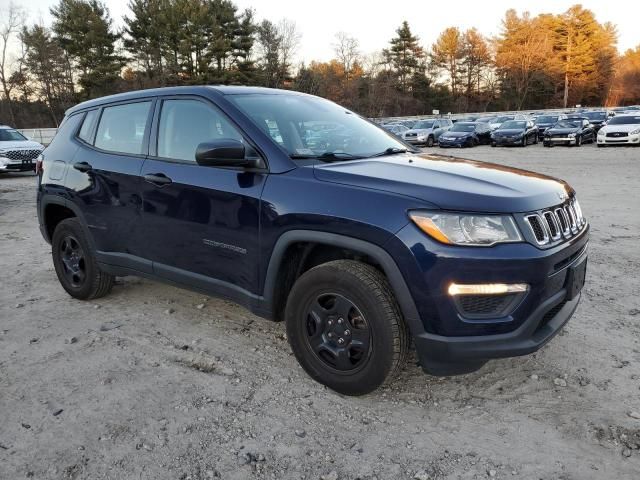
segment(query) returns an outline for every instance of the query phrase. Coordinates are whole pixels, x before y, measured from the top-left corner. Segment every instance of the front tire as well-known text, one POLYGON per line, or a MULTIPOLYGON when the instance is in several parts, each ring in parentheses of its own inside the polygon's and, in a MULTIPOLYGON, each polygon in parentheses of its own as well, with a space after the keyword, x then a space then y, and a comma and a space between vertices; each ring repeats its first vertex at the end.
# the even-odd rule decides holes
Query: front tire
POLYGON ((582 138, 581 136, 577 136, 576 139, 575 147, 576 145, 576 147, 580 147, 582 144, 582 138))
POLYGON ((294 354, 305 371, 315 380, 342 394, 349 395, 363 395, 371 392, 395 376, 405 362, 409 344, 409 333, 387 280, 382 273, 370 265, 350 260, 337 260, 315 267, 301 275, 290 292, 285 311, 287 335, 294 354))
POLYGON ((109 293, 114 283, 114 276, 101 271, 97 263, 95 252, 88 241, 85 232, 77 218, 69 218, 62 221, 56 226, 52 239, 52 254, 55 271, 62 286, 72 297, 83 300, 87 300, 102 297, 109 293))

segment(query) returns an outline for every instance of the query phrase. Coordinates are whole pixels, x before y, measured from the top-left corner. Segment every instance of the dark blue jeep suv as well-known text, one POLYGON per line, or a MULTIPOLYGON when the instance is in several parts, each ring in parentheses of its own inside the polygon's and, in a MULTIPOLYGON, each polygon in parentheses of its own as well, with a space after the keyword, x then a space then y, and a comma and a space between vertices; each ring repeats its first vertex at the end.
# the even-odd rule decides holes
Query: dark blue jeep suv
POLYGON ((290 344, 301 365, 313 378, 346 395, 365 394, 394 376, 405 360, 412 340, 424 371, 438 376, 473 372, 491 358, 524 355, 539 349, 558 332, 576 309, 585 277, 589 228, 572 189, 565 182, 534 173, 491 164, 424 154, 354 113, 326 100, 299 93, 258 88, 205 86, 168 88, 127 93, 85 102, 69 110, 56 136, 39 161, 38 212, 43 237, 51 244, 55 270, 64 290, 77 299, 92 299, 108 294, 117 275, 140 275, 233 300, 262 317, 285 321, 290 344))

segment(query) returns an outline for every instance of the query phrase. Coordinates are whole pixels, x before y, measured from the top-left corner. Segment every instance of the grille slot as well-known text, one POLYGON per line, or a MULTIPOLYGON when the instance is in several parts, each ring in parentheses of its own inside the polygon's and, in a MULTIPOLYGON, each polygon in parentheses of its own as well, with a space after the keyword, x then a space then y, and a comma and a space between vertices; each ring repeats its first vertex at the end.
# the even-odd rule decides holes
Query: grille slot
POLYGON ((539 215, 536 214, 525 217, 530 226, 533 232, 537 242, 542 245, 549 242, 549 237, 547 233, 546 229, 543 224, 542 218, 539 215))
POLYGON ((544 212, 543 217, 546 223, 550 236, 552 240, 556 240, 560 238, 560 234, 559 221, 555 215, 552 211, 544 212))

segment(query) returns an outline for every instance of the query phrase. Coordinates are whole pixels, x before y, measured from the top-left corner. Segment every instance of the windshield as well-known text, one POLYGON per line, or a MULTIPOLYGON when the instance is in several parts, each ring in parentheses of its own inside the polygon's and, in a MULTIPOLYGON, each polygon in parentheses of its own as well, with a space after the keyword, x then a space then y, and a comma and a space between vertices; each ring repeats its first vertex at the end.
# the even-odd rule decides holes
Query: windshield
POLYGON ((392 149, 407 150, 407 146, 393 135, 370 123, 354 113, 330 101, 316 97, 292 94, 239 94, 226 97, 246 114, 251 120, 294 158, 312 158, 332 154, 341 154, 345 159, 371 156, 392 149))
POLYGON ((608 121, 608 125, 612 125, 635 124, 640 124, 640 115, 624 115, 622 116, 618 116, 614 117, 608 121))
POLYGON ((559 117, 557 116, 540 116, 536 118, 536 123, 545 123, 549 124, 557 122, 557 121, 559 117))
POLYGON ((493 123, 495 122, 497 117, 489 116, 485 116, 487 117, 480 117, 475 121, 486 123, 493 123))
POLYGON ((474 132, 475 130, 475 126, 474 124, 466 123, 457 123, 448 131, 453 132, 474 132))
POLYGON ((500 129, 524 129, 526 126, 526 122, 524 121, 505 121, 500 127, 500 129))
POLYGON ((514 116, 500 116, 496 118, 494 123, 501 123, 505 122, 509 120, 513 120, 514 118, 514 116))
POLYGON ((604 120, 608 117, 607 116, 605 112, 585 112, 581 115, 586 118, 590 120, 604 120))
POLYGON ((0 129, 0 141, 26 141, 27 139, 21 134, 17 131, 12 129, 0 129))
POLYGON ((433 127, 434 121, 427 120, 429 121, 420 121, 415 124, 414 123, 413 129, 428 129, 433 127))
POLYGON ((575 120, 569 119, 565 120, 564 120, 557 122, 554 126, 554 128, 577 128, 582 126, 582 120, 578 119, 575 120))

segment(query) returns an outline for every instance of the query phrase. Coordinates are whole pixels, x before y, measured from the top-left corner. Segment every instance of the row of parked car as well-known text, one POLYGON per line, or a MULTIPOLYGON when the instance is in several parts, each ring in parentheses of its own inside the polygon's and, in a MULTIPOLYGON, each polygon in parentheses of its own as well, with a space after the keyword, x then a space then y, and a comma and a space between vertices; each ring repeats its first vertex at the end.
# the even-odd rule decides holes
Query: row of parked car
POLYGON ((510 145, 525 146, 542 142, 545 147, 560 145, 580 146, 584 143, 594 143, 599 147, 624 144, 640 145, 640 107, 629 107, 624 109, 606 110, 588 110, 564 113, 552 113, 473 116, 455 119, 442 119, 405 120, 383 124, 382 127, 410 144, 431 147, 437 143, 440 147, 471 147, 484 144, 493 146, 510 145))

